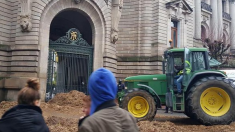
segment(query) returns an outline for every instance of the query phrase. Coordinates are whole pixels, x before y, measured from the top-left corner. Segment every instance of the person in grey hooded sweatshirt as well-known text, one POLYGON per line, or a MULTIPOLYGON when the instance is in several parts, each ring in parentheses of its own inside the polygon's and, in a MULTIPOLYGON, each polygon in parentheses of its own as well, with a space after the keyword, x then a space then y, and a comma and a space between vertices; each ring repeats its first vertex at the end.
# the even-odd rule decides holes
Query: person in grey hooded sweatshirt
POLYGON ((135 118, 127 111, 118 107, 115 103, 114 101, 116 97, 117 91, 116 79, 115 78, 112 72, 104 68, 100 68, 91 74, 88 84, 88 88, 91 100, 90 116, 85 119, 79 128, 79 132, 137 132, 139 131, 136 123, 136 118, 135 118))

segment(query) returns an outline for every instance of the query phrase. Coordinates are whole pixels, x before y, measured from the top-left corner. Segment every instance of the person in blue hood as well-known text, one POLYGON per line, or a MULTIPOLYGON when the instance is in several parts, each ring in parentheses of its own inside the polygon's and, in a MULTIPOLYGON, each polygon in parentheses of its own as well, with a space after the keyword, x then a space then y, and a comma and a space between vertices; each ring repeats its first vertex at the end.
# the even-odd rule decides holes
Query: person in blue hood
POLYGON ((116 80, 112 72, 104 68, 101 68, 96 71, 90 76, 89 81, 88 88, 90 96, 92 101, 91 106, 90 115, 92 115, 100 105, 106 102, 110 103, 110 105, 116 105, 114 102, 114 101, 116 97, 117 89, 116 80))
POLYGON ((135 118, 127 111, 120 108, 116 105, 115 100, 117 92, 117 89, 116 80, 112 72, 107 69, 103 68, 100 68, 92 73, 89 79, 88 84, 88 90, 90 95, 91 101, 91 103, 90 116, 85 119, 79 128, 79 132, 119 132, 123 131, 130 132, 135 132, 139 131, 137 126, 136 123, 136 118, 135 118))

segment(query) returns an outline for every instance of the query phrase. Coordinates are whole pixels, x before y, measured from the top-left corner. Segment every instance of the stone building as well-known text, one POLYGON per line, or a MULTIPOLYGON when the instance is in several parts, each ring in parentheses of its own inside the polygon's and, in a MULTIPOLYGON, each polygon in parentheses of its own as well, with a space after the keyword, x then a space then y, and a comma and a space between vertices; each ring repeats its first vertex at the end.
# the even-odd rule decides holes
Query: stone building
POLYGON ((164 50, 168 47, 202 47, 202 42, 205 38, 209 38, 213 39, 226 41, 227 44, 232 44, 231 50, 235 50, 235 32, 235 5, 233 1, 229 0, 130 0, 126 0, 124 3, 123 11, 119 27, 119 40, 117 43, 117 54, 118 60, 117 65, 118 67, 117 76, 121 78, 128 76, 139 74, 150 74, 161 73, 162 66, 161 65, 161 57, 164 50), (170 45, 169 41, 170 39, 174 40, 170 45))
MULTIPOLYGON (((220 37, 222 31, 222 38, 230 43, 234 44, 235 40, 231 37, 235 27, 235 5, 232 1, 226 0, 121 0, 0 0, 0 100, 15 100, 18 90, 24 86, 27 79, 33 77, 40 78, 41 90, 44 99, 45 94, 51 95, 52 92, 66 92, 75 89, 88 93, 86 87, 88 78, 91 72, 100 67, 105 67, 111 70, 117 77, 122 79, 128 76, 142 74, 156 74, 161 73, 161 61, 163 51, 170 47, 195 47, 202 46, 201 39, 210 35, 212 31, 216 39, 220 37), (171 38, 173 43, 168 43, 171 38)), ((234 45, 231 50, 235 49, 234 45)))

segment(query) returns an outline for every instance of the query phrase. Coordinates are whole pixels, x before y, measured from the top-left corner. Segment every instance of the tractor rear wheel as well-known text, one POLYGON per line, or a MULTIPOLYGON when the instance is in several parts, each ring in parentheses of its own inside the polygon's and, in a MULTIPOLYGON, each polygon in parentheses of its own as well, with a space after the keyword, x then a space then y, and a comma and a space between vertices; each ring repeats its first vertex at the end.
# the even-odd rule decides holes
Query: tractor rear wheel
POLYGON ((130 112, 133 116, 137 118, 138 121, 147 120, 153 120, 156 114, 157 110, 156 103, 154 100, 154 99, 147 91, 135 88, 134 89, 128 90, 128 92, 124 95, 122 103, 122 108, 130 112))
POLYGON ((235 117, 235 112, 234 114, 235 106, 235 89, 233 84, 228 80, 221 77, 209 76, 211 77, 206 77, 201 79, 195 83, 186 96, 187 97, 186 101, 187 115, 193 119, 197 120, 201 123, 205 125, 216 125, 229 124, 234 121, 235 117))

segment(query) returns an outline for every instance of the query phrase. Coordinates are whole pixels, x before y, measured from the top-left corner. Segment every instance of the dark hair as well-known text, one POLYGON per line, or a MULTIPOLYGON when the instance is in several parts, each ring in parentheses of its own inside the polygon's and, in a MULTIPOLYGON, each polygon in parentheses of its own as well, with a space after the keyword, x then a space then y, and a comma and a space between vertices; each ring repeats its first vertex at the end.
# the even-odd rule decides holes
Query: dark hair
POLYGON ((26 86, 22 89, 20 91, 18 95, 18 104, 23 104, 34 105, 34 101, 39 100, 40 100, 40 94, 39 90, 40 88, 39 84, 39 80, 35 78, 31 79, 30 78, 27 82, 26 86))

